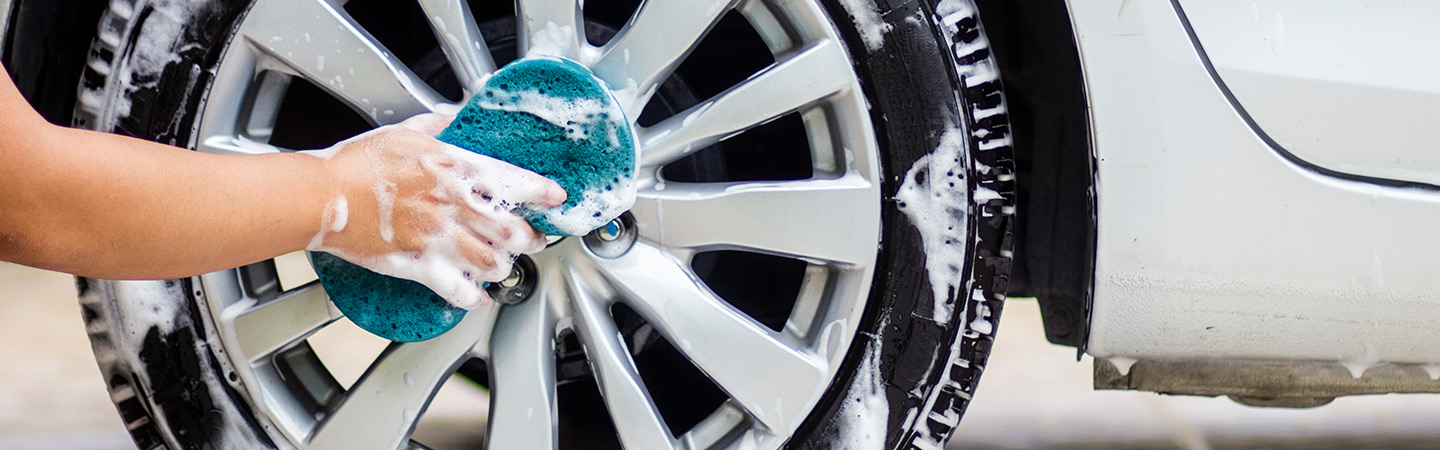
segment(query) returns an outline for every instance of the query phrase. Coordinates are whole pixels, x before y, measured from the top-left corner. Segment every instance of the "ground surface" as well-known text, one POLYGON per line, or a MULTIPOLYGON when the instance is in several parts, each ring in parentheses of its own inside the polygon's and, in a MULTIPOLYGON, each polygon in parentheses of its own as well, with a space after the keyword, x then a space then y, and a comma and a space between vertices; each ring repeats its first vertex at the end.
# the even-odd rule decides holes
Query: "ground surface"
MULTIPOLYGON (((1185 449, 1440 448, 1440 396, 1390 396, 1343 398, 1327 406, 1310 410, 1283 410, 1248 408, 1220 399, 1165 397, 1144 393, 1091 391, 1090 360, 1075 362, 1073 349, 1045 344, 1034 302, 1018 300, 1007 305, 995 351, 977 397, 949 448, 1060 449, 1185 449)), ((0 449, 133 449, 104 389, 83 329, 70 276, 0 263, 0 445, 0 449)), ((483 430, 485 394, 463 383, 448 383, 417 432, 418 439, 436 448, 475 448, 483 430)), ((354 379, 383 344, 350 326, 326 331, 316 344, 322 358, 335 367, 342 382, 354 379)))

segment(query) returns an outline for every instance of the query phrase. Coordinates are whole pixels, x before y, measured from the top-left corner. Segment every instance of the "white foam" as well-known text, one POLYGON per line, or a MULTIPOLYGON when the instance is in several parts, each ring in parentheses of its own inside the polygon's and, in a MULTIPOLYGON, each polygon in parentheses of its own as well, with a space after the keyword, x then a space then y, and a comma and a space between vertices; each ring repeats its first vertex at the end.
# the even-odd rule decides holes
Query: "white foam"
POLYGON ((349 216, 348 207, 348 201, 343 195, 333 200, 327 211, 334 211, 329 222, 330 226, 330 231, 337 233, 343 231, 347 225, 349 216))
MULTIPOLYGON (((116 299, 120 299, 117 308, 124 331, 142 337, 153 326, 163 334, 171 333, 180 314, 180 301, 184 298, 184 294, 178 292, 178 283, 171 281, 110 281, 114 285, 116 299)), ((136 341, 143 346, 143 340, 136 341)), ((135 349, 141 351, 144 347, 135 349)))
POLYGON ((321 225, 317 233, 312 239, 308 248, 319 248, 323 242, 325 236, 333 233, 337 233, 343 230, 348 221, 348 201, 342 196, 338 196, 327 203, 326 207, 322 214, 321 225))
POLYGON ((394 233, 393 224, 393 215, 395 198, 398 192, 398 187, 392 182, 381 180, 376 183, 373 188, 377 202, 379 213, 379 224, 380 228, 379 232, 383 241, 388 243, 393 242, 394 233))
MULTIPOLYGON (((962 129, 951 128, 944 133, 937 148, 931 153, 918 159, 908 171, 895 199, 901 202, 900 207, 920 233, 926 260, 926 269, 933 293, 933 320, 940 325, 947 324, 954 311, 954 294, 959 292, 964 281, 961 271, 967 258, 967 219, 971 201, 967 198, 966 161, 967 135, 962 129)), ((977 190, 977 201, 982 194, 977 190)))
POLYGON ((885 34, 893 29, 892 25, 884 22, 876 3, 869 0, 840 0, 841 5, 851 16, 857 28, 861 39, 869 51, 878 51, 883 47, 885 34))
MULTIPOLYGON (((193 47, 194 43, 186 44, 183 35, 185 24, 190 22, 190 18, 209 6, 208 1, 159 0, 149 3, 150 13, 142 25, 142 30, 132 33, 136 38, 129 50, 133 57, 121 61, 122 67, 112 72, 119 88, 125 95, 112 96, 111 106, 98 121, 102 128, 113 126, 117 118, 129 116, 131 111, 130 95, 142 88, 155 88, 159 81, 159 76, 168 64, 181 61, 180 53, 193 47)), ((121 43, 118 35, 103 27, 98 37, 112 46, 119 47, 121 43)), ((124 16, 134 11, 114 10, 118 14, 124 16)), ((82 95, 104 95, 101 93, 90 93, 82 95)))
POLYGON ((529 47, 526 54, 527 57, 536 56, 564 56, 570 48, 572 42, 576 42, 576 34, 573 26, 561 26, 553 22, 547 22, 545 26, 538 30, 530 36, 529 47))
POLYGON ((635 203, 636 189, 632 178, 623 177, 608 191, 601 189, 590 189, 583 192, 582 197, 574 206, 567 208, 561 207, 543 209, 539 211, 552 226, 568 235, 583 235, 606 224, 626 211, 635 203))
MULTIPOLYGON (((889 404, 879 366, 880 341, 877 335, 870 337, 852 383, 843 401, 838 420, 845 424, 839 426, 838 435, 831 448, 854 450, 883 449, 888 432, 889 404)), ((882 328, 887 324, 881 323, 882 328)))
POLYGON ((601 115, 608 113, 609 117, 624 118, 623 114, 616 105, 589 98, 565 98, 546 94, 534 89, 515 91, 503 91, 496 89, 486 89, 495 96, 478 97, 477 105, 486 109, 529 113, 565 130, 567 137, 573 140, 587 139, 590 126, 601 120, 601 115))

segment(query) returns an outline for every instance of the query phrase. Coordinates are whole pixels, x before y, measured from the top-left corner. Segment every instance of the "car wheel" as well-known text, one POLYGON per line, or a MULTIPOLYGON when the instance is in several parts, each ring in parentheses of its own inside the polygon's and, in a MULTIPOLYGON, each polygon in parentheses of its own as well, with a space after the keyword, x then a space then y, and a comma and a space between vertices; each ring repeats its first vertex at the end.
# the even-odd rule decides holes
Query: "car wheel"
POLYGON ((519 0, 515 2, 264 0, 246 1, 112 0, 83 67, 73 124, 216 153, 251 154, 324 147, 359 132, 422 112, 452 110, 494 69, 530 48, 540 32, 608 83, 636 125, 642 163, 638 204, 609 229, 560 241, 521 262, 515 281, 495 285, 499 302, 472 312, 454 330, 431 341, 391 344, 352 386, 340 385, 306 339, 341 318, 317 283, 283 287, 272 261, 180 280, 122 281, 80 279, 81 303, 95 353, 121 415, 141 448, 392 448, 416 445, 409 436, 443 381, 460 375, 490 390, 486 448, 940 448, 973 394, 994 334, 1009 273, 1014 180, 1008 126, 998 73, 970 1, 910 2, 896 8, 868 0, 586 0, 519 0), (595 392, 600 402, 567 401, 595 392))

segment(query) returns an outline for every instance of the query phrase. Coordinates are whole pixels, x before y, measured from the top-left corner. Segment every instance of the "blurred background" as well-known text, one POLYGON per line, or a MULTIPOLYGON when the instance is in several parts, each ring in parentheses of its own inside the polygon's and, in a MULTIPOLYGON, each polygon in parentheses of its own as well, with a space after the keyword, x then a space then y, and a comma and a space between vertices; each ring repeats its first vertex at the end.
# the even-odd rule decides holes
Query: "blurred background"
MULTIPOLYGON (((976 397, 947 449, 1440 449, 1440 395, 1402 395, 1343 397, 1324 407, 1299 410, 1251 408, 1220 398, 1176 397, 1137 392, 1093 391, 1091 387, 1092 360, 1086 357, 1077 362, 1074 349, 1046 343, 1035 302, 1018 298, 1007 303, 994 352, 976 397)), ((0 406, 0 449, 128 449, 134 447, 108 398, 85 334, 71 276, 0 262, 0 406)), ((459 381, 446 384, 417 429, 416 439, 438 449, 473 448, 483 432, 487 398, 479 390, 459 381)), ((343 385, 353 382, 386 344, 341 320, 311 340, 343 385)))

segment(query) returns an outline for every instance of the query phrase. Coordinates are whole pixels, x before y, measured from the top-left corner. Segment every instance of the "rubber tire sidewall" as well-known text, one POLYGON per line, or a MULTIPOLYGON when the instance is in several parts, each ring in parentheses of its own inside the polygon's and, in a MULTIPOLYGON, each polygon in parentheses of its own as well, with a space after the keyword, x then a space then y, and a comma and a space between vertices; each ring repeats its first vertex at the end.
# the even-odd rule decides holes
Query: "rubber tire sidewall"
MULTIPOLYGON (((77 278, 82 313, 97 361, 117 410, 139 449, 252 449, 277 448, 266 429, 274 427, 253 413, 252 405, 230 367, 224 349, 209 322, 200 276, 186 279, 158 281, 119 281, 77 278)), ((197 115, 213 76, 213 70, 226 48, 238 19, 250 6, 249 0, 211 0, 185 17, 153 13, 152 0, 112 0, 101 16, 82 71, 72 124, 77 127, 115 133, 192 149, 197 115), (157 72, 129 66, 136 38, 148 28, 181 30, 173 45, 177 56, 157 72), (118 95, 131 105, 123 118, 106 109, 118 95), (85 100, 87 91, 110 101, 98 106, 85 100)))
POLYGON ((878 50, 867 49, 856 20, 839 0, 821 0, 845 39, 869 103, 880 146, 882 166, 882 234, 880 256, 864 321, 835 382, 787 447, 806 450, 841 448, 857 417, 847 417, 844 403, 855 386, 857 373, 871 345, 878 353, 878 368, 889 410, 884 449, 941 449, 973 396, 993 343, 995 326, 981 332, 971 328, 980 310, 989 309, 988 322, 998 323, 1011 265, 1011 230, 1015 201, 1013 149, 1008 145, 981 152, 981 140, 1009 139, 1009 127, 1000 80, 968 87, 961 75, 967 64, 993 63, 972 0, 914 0, 893 5, 881 0, 856 0, 852 3, 874 4, 882 23, 889 27, 878 50), (988 188, 1002 197, 972 206, 966 217, 971 228, 961 290, 949 296, 954 315, 942 324, 934 320, 934 304, 921 236, 894 199, 914 162, 936 150, 945 132, 961 127, 968 132, 969 173, 967 190, 988 188), (966 5, 970 13, 950 28, 943 25, 936 11, 942 1, 966 5), (976 110, 999 107, 1001 112, 976 121, 976 110))

